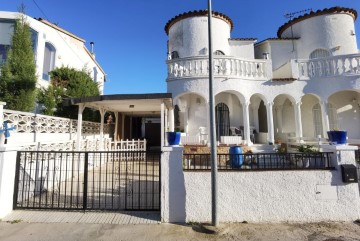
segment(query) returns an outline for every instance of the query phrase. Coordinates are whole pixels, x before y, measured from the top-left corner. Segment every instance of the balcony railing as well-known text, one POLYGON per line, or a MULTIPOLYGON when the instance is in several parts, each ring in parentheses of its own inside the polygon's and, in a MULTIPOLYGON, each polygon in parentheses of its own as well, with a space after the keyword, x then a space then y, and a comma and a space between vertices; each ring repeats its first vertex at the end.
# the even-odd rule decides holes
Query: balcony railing
MULTIPOLYGON (((218 170, 227 171, 227 170, 238 171, 250 171, 283 170, 330 170, 335 169, 330 158, 330 152, 320 152, 318 153, 265 153, 243 154, 217 154, 217 160, 218 170)), ((211 170, 211 163, 210 154, 183 154, 183 169, 189 171, 202 171, 211 170)))
MULTIPOLYGON (((254 80, 267 80, 272 78, 271 63, 270 61, 258 59, 250 60, 245 60, 233 57, 225 56, 214 56, 213 73, 214 77, 233 78, 247 79, 254 80)), ((185 78, 204 78, 208 77, 209 73, 209 61, 207 56, 200 56, 195 57, 191 57, 178 59, 169 60, 167 61, 168 67, 168 80, 171 80, 185 78)))
POLYGON ((360 54, 353 54, 349 55, 342 55, 324 58, 305 60, 298 60, 299 79, 310 79, 322 77, 350 76, 351 75, 360 75, 360 54))

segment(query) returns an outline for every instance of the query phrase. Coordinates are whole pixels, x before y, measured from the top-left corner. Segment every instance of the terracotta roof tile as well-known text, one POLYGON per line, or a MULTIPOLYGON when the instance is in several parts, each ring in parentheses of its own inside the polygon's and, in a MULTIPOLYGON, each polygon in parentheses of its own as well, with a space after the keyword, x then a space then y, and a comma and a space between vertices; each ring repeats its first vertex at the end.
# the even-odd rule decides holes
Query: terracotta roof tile
POLYGON ((256 38, 231 38, 228 40, 239 41, 255 41, 258 39, 256 38))
POLYGON ((281 37, 282 33, 290 26, 309 18, 322 15, 338 13, 343 13, 351 15, 354 19, 354 21, 356 20, 357 16, 357 12, 355 9, 342 7, 336 6, 337 7, 327 8, 326 8, 322 10, 317 10, 316 12, 312 11, 311 12, 300 16, 289 21, 283 25, 278 29, 277 36, 280 37, 281 37))
POLYGON ((262 43, 266 41, 282 41, 293 40, 297 40, 301 38, 279 38, 271 37, 273 38, 268 38, 257 43, 255 44, 257 45, 262 43))
MULTIPOLYGON (((171 19, 167 22, 165 26, 165 30, 166 34, 169 34, 169 29, 170 29, 172 25, 181 20, 192 17, 201 16, 208 16, 208 10, 194 10, 196 11, 192 11, 180 14, 171 19)), ((212 15, 214 18, 218 18, 223 20, 229 24, 231 32, 233 28, 233 21, 227 16, 219 12, 212 11, 212 15)))
POLYGON ((295 78, 276 78, 272 79, 272 81, 294 81, 298 79, 295 78))

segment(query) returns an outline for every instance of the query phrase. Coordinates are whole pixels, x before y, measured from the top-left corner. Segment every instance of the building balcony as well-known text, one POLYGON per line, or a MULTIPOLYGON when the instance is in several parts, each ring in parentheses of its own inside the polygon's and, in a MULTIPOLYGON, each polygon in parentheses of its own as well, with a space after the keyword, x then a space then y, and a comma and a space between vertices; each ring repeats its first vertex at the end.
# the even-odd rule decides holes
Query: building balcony
MULTIPOLYGON (((214 56, 213 75, 216 78, 229 78, 238 79, 261 80, 268 80, 272 78, 271 61, 259 59, 247 60, 229 56, 214 56)), ((169 60, 167 61, 168 69, 168 81, 180 79, 193 78, 208 78, 209 74, 209 61, 208 56, 199 56, 193 57, 169 60)))
POLYGON ((295 65, 293 70, 293 74, 294 78, 301 80, 306 80, 318 78, 334 77, 343 76, 360 76, 360 55, 358 52, 357 54, 345 55, 340 55, 331 57, 314 59, 302 60, 298 60, 292 61, 295 65), (297 68, 295 67, 297 63, 297 68))

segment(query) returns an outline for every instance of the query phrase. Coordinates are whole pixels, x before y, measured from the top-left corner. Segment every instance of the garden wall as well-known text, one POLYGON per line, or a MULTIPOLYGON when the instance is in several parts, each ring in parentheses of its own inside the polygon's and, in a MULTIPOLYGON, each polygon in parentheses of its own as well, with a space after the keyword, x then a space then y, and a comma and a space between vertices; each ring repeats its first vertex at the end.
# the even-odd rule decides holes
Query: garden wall
MULTIPOLYGON (((331 156, 335 170, 291 170, 263 171, 237 171, 231 170, 218 172, 218 218, 220 222, 288 222, 343 221, 353 221, 359 218, 360 202, 358 183, 343 183, 340 168, 340 164, 355 164, 355 158, 354 151, 357 147, 343 146, 321 146, 326 151, 334 152, 331 156)), ((182 160, 182 147, 165 147, 163 151, 161 171, 162 175, 162 222, 211 222, 211 171, 183 171, 182 160)))

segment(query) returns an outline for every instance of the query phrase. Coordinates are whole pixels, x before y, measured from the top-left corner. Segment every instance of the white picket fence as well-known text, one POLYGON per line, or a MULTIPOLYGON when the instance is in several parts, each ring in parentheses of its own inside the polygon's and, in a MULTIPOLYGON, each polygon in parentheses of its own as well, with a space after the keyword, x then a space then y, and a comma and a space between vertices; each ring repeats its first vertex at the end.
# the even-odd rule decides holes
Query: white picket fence
POLYGON ((142 159, 146 157, 145 152, 147 147, 146 146, 146 140, 139 140, 141 139, 136 140, 132 139, 133 140, 123 140, 112 142, 111 141, 110 151, 118 151, 125 152, 120 154, 122 158, 133 159, 142 159), (131 153, 131 152, 135 152, 136 153, 131 153))

